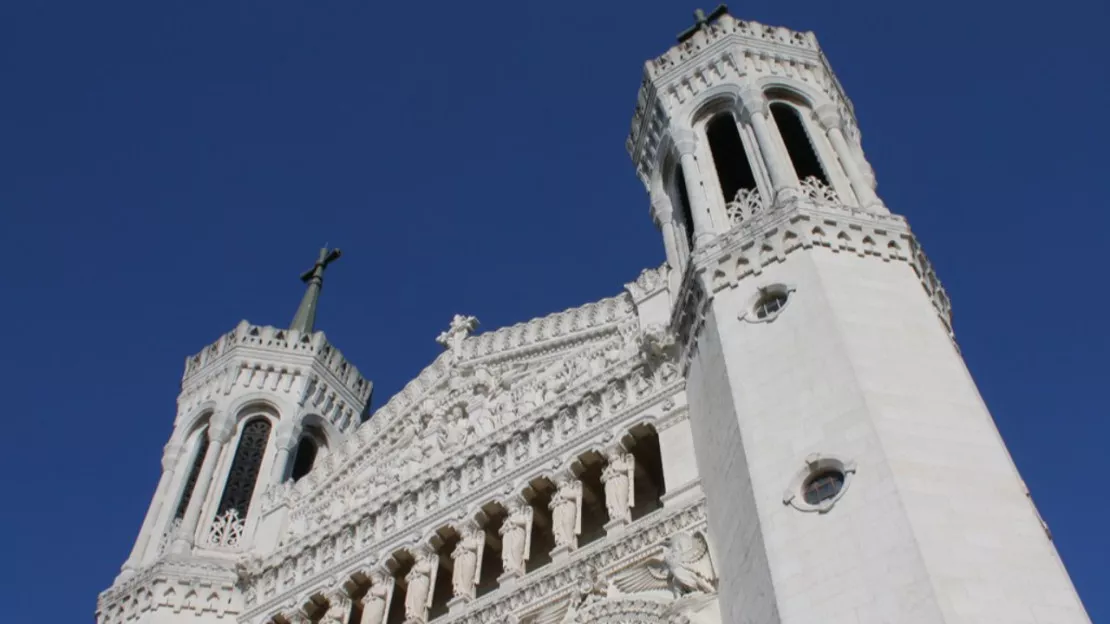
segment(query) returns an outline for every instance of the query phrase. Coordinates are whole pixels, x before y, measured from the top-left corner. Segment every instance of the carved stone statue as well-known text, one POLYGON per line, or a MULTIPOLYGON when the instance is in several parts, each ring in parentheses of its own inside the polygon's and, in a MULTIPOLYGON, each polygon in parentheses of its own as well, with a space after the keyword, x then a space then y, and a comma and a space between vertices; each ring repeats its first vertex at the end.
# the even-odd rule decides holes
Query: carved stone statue
POLYGON ((576 538, 581 532, 581 516, 582 486, 580 481, 568 476, 558 478, 557 489, 553 495, 549 507, 552 513, 552 529, 557 547, 568 547, 573 548, 576 544, 576 538))
POLYGON ((476 318, 472 316, 455 315, 448 329, 440 334, 435 340, 448 349, 452 362, 457 362, 461 357, 460 348, 462 343, 477 326, 478 322, 476 318))
POLYGON ((618 450, 612 450, 608 455, 608 463, 604 469, 601 478, 604 484, 605 500, 610 522, 622 521, 627 522, 631 520, 631 508, 635 505, 634 496, 634 485, 635 457, 630 453, 625 453, 618 450))
POLYGON ((656 559, 617 574, 612 578, 614 586, 624 593, 634 593, 656 589, 670 589, 676 598, 692 594, 710 594, 715 592, 716 575, 711 562, 704 537, 700 534, 678 533, 668 538, 665 545, 662 560, 656 559))
POLYGON ((475 525, 469 524, 463 528, 461 538, 451 555, 454 563, 452 580, 454 596, 472 600, 475 596, 475 590, 480 572, 482 554, 484 549, 485 537, 484 531, 475 525))
POLYGON ((394 578, 381 569, 371 573, 371 584, 366 594, 363 598, 363 610, 361 619, 359 624, 383 624, 388 610, 394 584, 394 578))
POLYGON ((417 554, 412 568, 406 576, 406 580, 408 584, 405 599, 405 611, 407 619, 422 622, 426 620, 427 610, 431 602, 434 576, 438 568, 438 555, 429 548, 422 548, 417 554))
POLYGON ((347 620, 351 609, 351 603, 350 598, 343 594, 337 593, 328 597, 329 605, 325 614, 320 620, 320 624, 347 624, 347 620))
POLYGON ((446 449, 455 449, 469 442, 473 436, 473 429, 469 421, 465 408, 461 405, 454 405, 450 411, 445 428, 445 439, 444 441, 446 449))
POLYGON ((502 538, 502 554, 504 573, 508 575, 523 575, 525 571, 525 563, 528 559, 530 552, 533 511, 531 507, 522 501, 514 500, 509 503, 509 514, 504 521, 499 531, 502 538))

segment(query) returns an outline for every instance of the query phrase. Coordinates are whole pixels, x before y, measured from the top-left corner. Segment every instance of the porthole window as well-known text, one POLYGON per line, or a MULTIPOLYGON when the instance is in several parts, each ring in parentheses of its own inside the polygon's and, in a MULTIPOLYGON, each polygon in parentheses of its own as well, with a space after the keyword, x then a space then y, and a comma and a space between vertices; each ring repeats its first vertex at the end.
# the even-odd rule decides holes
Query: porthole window
POLYGON ((812 476, 806 481, 803 487, 803 498, 806 503, 812 505, 818 505, 837 496, 844 486, 844 474, 836 470, 828 470, 812 476))
POLYGON ((748 304, 743 312, 739 315, 739 319, 754 323, 772 322, 783 311, 789 302, 795 289, 782 283, 759 287, 749 300, 748 304))
POLYGON ((829 511, 844 495, 849 486, 856 471, 855 462, 837 457, 818 454, 812 454, 805 458, 804 466, 797 472, 784 492, 783 503, 792 506, 799 511, 824 513, 829 511))
POLYGON ((779 291, 764 294, 757 302, 754 310, 756 318, 762 320, 781 311, 786 304, 788 299, 788 293, 779 291))

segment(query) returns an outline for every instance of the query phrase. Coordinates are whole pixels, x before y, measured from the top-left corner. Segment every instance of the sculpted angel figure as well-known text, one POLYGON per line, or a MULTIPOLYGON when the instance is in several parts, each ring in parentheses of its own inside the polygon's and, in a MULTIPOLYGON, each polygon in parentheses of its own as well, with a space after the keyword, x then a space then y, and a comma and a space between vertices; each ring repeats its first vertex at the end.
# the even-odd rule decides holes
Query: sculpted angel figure
POLYGON ((417 555, 411 570, 405 577, 408 584, 405 600, 405 608, 406 618, 423 622, 426 617, 427 610, 431 602, 431 590, 433 586, 435 573, 438 567, 438 558, 434 552, 429 549, 422 549, 417 555))
POLYGON ((359 624, 383 624, 385 616, 388 610, 394 584, 394 579, 383 570, 375 570, 371 575, 371 584, 363 599, 363 610, 361 619, 359 624))
POLYGON ((515 499, 509 503, 509 513, 498 532, 502 538, 502 550, 503 568, 505 573, 521 575, 525 574, 525 563, 529 557, 531 541, 531 529, 533 513, 532 508, 521 500, 515 499))
POLYGON ((556 545, 560 547, 574 547, 576 540, 576 536, 581 533, 581 516, 582 486, 580 481, 568 476, 559 478, 556 491, 553 495, 549 505, 552 515, 552 529, 556 545))
POLYGON ((711 563, 706 542, 700 534, 679 533, 669 537, 666 541, 662 560, 650 560, 636 567, 613 576, 613 584, 623 593, 634 593, 659 589, 669 589, 676 598, 690 594, 715 592, 716 576, 711 563))
POLYGON ((478 578, 485 541, 485 532, 475 525, 469 524, 463 528, 461 538, 451 555, 454 563, 452 580, 454 596, 473 599, 475 595, 475 588, 478 578))
POLYGON ((601 479, 604 484, 605 501, 610 521, 623 521, 627 522, 631 520, 631 508, 635 505, 634 494, 635 457, 630 453, 622 452, 618 449, 612 449, 608 455, 608 463, 603 470, 601 479))

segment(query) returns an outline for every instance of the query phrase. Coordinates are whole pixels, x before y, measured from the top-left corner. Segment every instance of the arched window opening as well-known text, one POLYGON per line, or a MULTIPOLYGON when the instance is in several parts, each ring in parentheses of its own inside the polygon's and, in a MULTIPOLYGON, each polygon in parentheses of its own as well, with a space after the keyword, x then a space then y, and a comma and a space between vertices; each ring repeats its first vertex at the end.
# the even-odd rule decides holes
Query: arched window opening
POLYGON ((675 167, 674 176, 675 197, 672 198, 672 202, 677 210, 683 227, 685 237, 688 244, 688 249, 692 250, 694 238, 694 225, 692 217, 688 192, 682 167, 680 165, 675 167))
POLYGON ((552 516, 549 507, 555 487, 550 480, 543 478, 531 482, 531 486, 536 495, 527 502, 532 507, 533 518, 531 536, 531 547, 528 559, 525 564, 525 572, 529 573, 548 564, 552 561, 551 551, 555 548, 554 534, 552 530, 552 516))
POLYGON ((209 443, 207 426, 199 432, 196 446, 196 450, 192 464, 189 472, 177 507, 174 516, 175 521, 183 519, 188 507, 199 476, 200 471, 207 453, 209 443))
POLYGON ((608 513, 605 505, 604 494, 604 486, 601 479, 604 466, 604 459, 598 454, 592 453, 582 458, 584 470, 578 477, 581 483, 582 490, 581 531, 578 541, 578 548, 602 538, 606 535, 605 526, 608 520, 608 513))
POLYGON ((476 589, 476 597, 480 597, 499 588, 498 577, 503 574, 504 569, 501 552, 501 542, 499 538, 499 531, 506 515, 504 508, 495 503, 488 506, 483 510, 488 518, 483 528, 486 536, 476 589))
POLYGON ((257 418, 245 423, 229 472, 227 480, 217 511, 217 517, 232 509, 236 511, 240 518, 246 518, 269 438, 271 429, 269 421, 264 418, 257 418))
POLYGON ((432 620, 448 613, 449 609, 448 603, 454 596, 453 583, 453 560, 450 555, 454 550, 459 540, 458 534, 453 532, 445 536, 441 533, 443 541, 438 549, 439 567, 432 590, 431 601, 428 612, 428 620, 432 620))
POLYGON ((646 425, 632 432, 636 440, 631 452, 635 459, 634 486, 635 504, 631 511, 632 521, 636 520, 663 507, 662 498, 666 491, 661 452, 658 434, 653 427, 646 425))
POLYGON ((789 156, 799 180, 804 180, 811 176, 815 177, 825 185, 829 186, 829 180, 821 164, 797 109, 793 106, 782 102, 774 102, 769 106, 789 156))
POLYGON ((737 193, 742 189, 752 191, 757 188, 756 180, 745 150, 735 119, 731 113, 726 112, 717 115, 706 125, 706 133, 723 197, 725 203, 737 200, 737 193))
POLYGON ((413 557, 404 551, 393 554, 394 560, 398 562, 399 566, 393 573, 395 579, 393 593, 386 619, 386 624, 404 624, 406 620, 406 611, 405 607, 408 585, 406 577, 413 567, 413 557))
POLYGON ((309 473, 313 466, 318 450, 317 442, 312 436, 306 435, 301 438, 294 456, 292 468, 290 476, 293 481, 296 481, 309 473))

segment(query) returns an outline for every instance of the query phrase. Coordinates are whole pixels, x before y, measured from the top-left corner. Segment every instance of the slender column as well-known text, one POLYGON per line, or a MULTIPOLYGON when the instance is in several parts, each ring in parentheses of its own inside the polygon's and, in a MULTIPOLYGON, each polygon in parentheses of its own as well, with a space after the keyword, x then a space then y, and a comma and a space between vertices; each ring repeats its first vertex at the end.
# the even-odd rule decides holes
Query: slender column
POLYGON ((708 202, 702 183, 696 156, 696 136, 690 130, 677 131, 674 137, 675 146, 680 155, 680 162, 684 178, 694 230, 693 237, 695 247, 700 247, 712 238, 713 234, 708 202))
POLYGON ((275 457, 271 468, 270 483, 275 485, 281 483, 287 475, 286 472, 291 454, 299 438, 299 426, 297 430, 283 431, 278 433, 275 437, 275 457))
POLYGON ((208 429, 209 441, 209 447, 203 462, 192 494, 178 533, 173 542, 172 550, 176 553, 182 553, 186 551, 193 545, 195 533, 201 512, 211 486, 214 472, 224 444, 231 438, 233 424, 226 419, 220 423, 213 423, 208 429))
POLYGON ((169 490, 174 479, 175 469, 181 455, 182 445, 171 442, 165 446, 162 461, 162 473, 153 498, 141 528, 139 536, 127 560, 123 565, 120 576, 122 580, 130 577, 141 562, 151 536, 155 530, 154 526, 165 504, 165 499, 169 494, 169 490))
POLYGON ((680 254, 678 245, 677 236, 673 219, 673 209, 669 198, 660 191, 652 193, 652 214, 661 231, 668 263, 680 274, 685 268, 685 259, 680 254))
POLYGON ((745 122, 751 126, 764 159, 776 199, 796 197, 800 184, 793 166, 779 148, 779 145, 769 127, 769 104, 760 90, 750 89, 743 92, 740 97, 743 108, 742 113, 745 122))
POLYGON ((827 136, 862 207, 872 211, 882 211, 882 203, 866 180, 845 138, 841 128, 842 120, 837 110, 831 105, 825 105, 814 111, 814 117, 826 132, 827 136))

